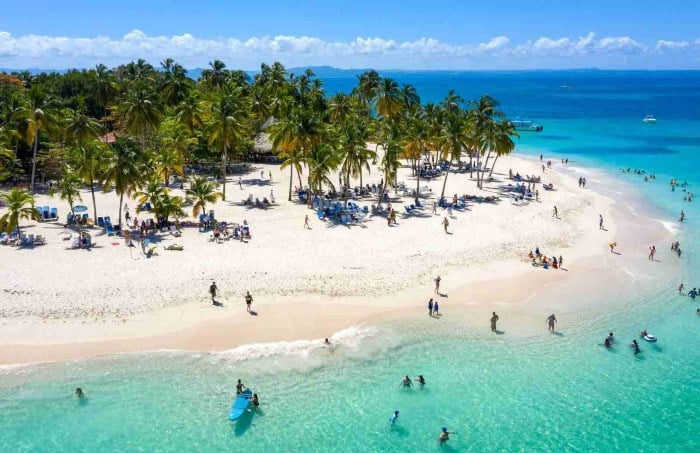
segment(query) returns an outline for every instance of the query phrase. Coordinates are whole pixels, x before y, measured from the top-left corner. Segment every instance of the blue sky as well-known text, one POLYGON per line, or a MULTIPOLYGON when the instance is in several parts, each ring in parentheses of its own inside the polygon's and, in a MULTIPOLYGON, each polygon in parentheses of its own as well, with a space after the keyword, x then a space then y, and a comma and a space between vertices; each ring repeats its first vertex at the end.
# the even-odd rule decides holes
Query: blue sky
POLYGON ((3 2, 0 18, 0 67, 35 67, 58 68, 93 65, 97 63, 114 64, 141 57, 156 63, 169 55, 189 67, 204 65, 218 57, 233 67, 254 68, 262 61, 280 60, 288 65, 319 65, 411 69, 520 69, 593 67, 612 68, 700 68, 700 1, 680 0, 653 1, 645 0, 557 0, 481 0, 379 1, 363 0, 249 1, 217 0, 120 0, 109 2, 94 0, 34 0, 30 2, 3 2))

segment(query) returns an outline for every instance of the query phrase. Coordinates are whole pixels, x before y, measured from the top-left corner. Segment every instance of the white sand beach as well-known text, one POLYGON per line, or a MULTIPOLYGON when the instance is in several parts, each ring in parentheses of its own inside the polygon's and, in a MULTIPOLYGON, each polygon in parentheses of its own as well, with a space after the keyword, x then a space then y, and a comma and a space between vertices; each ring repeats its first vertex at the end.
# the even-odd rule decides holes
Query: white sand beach
MULTIPOLYGON (((58 206, 60 222, 25 222, 23 232, 44 235, 48 244, 31 248, 1 246, 0 364, 49 360, 75 359, 104 353, 167 349, 216 350, 251 343, 324 337, 348 326, 422 313, 437 275, 442 277, 441 291, 449 294, 449 307, 480 307, 453 311, 462 316, 485 316, 495 303, 524 304, 543 310, 553 298, 532 299, 535 293, 562 282, 584 286, 618 277, 620 266, 607 266, 609 259, 630 259, 645 252, 642 245, 651 238, 669 238, 671 233, 655 222, 621 222, 613 200, 592 188, 580 188, 575 177, 558 160, 543 175, 540 162, 530 158, 512 156, 501 158, 493 178, 479 191, 468 173, 449 174, 445 196, 450 200, 453 194, 499 195, 499 203, 468 203, 466 210, 452 212, 448 235, 441 224, 448 212, 440 207, 432 214, 433 200, 441 193, 443 177, 419 182, 433 192, 422 201, 427 207, 409 216, 402 206, 414 200, 392 192, 392 204, 398 214, 397 225, 389 227, 384 216, 368 216, 360 224, 344 225, 320 219, 299 200, 287 201, 290 174, 275 165, 253 164, 247 174, 229 176, 228 200, 212 206, 218 220, 249 223, 252 239, 209 242, 211 232, 199 233, 196 227, 183 228, 182 237, 160 232, 154 240, 157 254, 147 259, 139 247, 126 247, 122 238, 105 235, 98 227, 91 230, 95 246, 88 250, 71 250, 61 236, 68 206, 56 198, 39 195, 36 204, 58 206), (514 204, 502 190, 508 183, 508 169, 523 175, 537 175, 556 189, 547 192, 537 183, 540 200, 514 204), (526 254, 538 246, 546 256, 563 256, 565 270, 533 268, 526 254), (277 204, 267 209, 242 206, 240 202, 249 195, 269 198, 272 190, 277 204), (207 290, 213 280, 218 284, 221 307, 213 306, 207 290), (243 298, 247 290, 253 295, 257 316, 247 315, 243 298), (608 243, 616 240, 629 252, 622 258, 610 254, 608 243), (173 243, 182 244, 184 251, 169 251, 164 248, 173 243), (605 231, 598 230, 598 216, 605 218, 605 231), (311 229, 304 228, 304 216, 309 215, 311 229), (559 218, 552 218, 553 206, 557 206, 559 218)), ((112 193, 97 193, 98 215, 118 216, 119 198, 112 193)), ((408 167, 400 168, 398 180, 413 189, 417 184, 408 167)), ((378 183, 382 174, 374 167, 363 183, 378 183)), ((376 204, 375 197, 355 200, 360 206, 376 204)), ((93 216, 89 192, 83 192, 83 201, 93 216)), ((129 206, 133 217, 136 203, 130 199, 129 206)), ((149 218, 148 213, 138 213, 139 219, 149 218)))

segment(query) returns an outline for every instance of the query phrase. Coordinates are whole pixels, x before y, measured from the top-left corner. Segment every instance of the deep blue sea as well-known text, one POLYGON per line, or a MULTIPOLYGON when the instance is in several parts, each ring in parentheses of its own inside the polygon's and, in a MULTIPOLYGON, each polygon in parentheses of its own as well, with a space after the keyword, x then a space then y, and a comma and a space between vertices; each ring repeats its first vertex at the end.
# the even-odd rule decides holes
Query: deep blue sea
MULTIPOLYGON (((639 192, 647 205, 665 221, 673 223, 685 251, 681 275, 661 274, 626 294, 611 293, 605 311, 573 314, 564 335, 556 338, 541 331, 524 338, 483 336, 472 326, 449 323, 398 323, 342 332, 334 341, 343 342, 333 355, 318 347, 260 347, 252 360, 237 352, 225 354, 153 353, 0 370, 0 451, 467 451, 645 451, 668 452, 700 450, 700 318, 694 311, 700 304, 674 292, 680 278, 689 286, 700 286, 699 200, 686 202, 682 190, 670 191, 670 178, 688 182, 688 191, 700 192, 700 72, 547 71, 543 72, 437 72, 382 72, 417 88, 423 102, 439 102, 451 88, 467 100, 487 93, 499 100, 508 117, 531 120, 544 126, 543 133, 522 132, 518 152, 570 160, 570 167, 601 167, 630 191, 639 192), (241 376, 262 394, 263 410, 234 424, 225 418, 235 378, 241 376), (609 351, 596 345, 611 326, 626 341, 636 336, 639 326, 648 326, 661 340, 635 357, 625 345, 609 351), (419 369, 430 381, 425 390, 401 391, 396 377, 419 369), (448 446, 440 448, 435 440, 442 425, 456 432, 448 446), (639 175, 618 172, 622 166, 658 175, 654 183, 645 183, 639 175), (79 381, 90 397, 81 403, 70 394, 79 381), (402 413, 396 426, 390 429, 387 419, 397 407, 402 413), (641 122, 648 113, 658 118, 656 125, 641 122), (687 212, 687 222, 676 223, 679 210, 687 212)), ((356 84, 355 76, 324 78, 326 92, 348 91, 356 84)))

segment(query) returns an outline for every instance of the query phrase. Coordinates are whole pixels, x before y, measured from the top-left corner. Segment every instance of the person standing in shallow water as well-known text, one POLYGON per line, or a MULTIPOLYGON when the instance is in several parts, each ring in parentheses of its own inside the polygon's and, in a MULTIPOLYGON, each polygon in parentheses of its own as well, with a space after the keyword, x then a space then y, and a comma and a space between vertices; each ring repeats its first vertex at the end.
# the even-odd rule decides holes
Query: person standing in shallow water
POLYGON ((499 317, 494 311, 490 320, 491 326, 491 330, 492 332, 496 332, 497 330, 497 322, 499 319, 499 317))

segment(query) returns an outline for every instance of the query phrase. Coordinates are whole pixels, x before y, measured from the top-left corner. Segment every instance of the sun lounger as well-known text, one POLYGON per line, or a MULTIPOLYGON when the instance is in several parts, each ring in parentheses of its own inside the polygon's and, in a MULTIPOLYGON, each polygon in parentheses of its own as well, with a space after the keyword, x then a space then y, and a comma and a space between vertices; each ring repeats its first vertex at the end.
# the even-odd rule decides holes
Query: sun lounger
POLYGON ((49 213, 49 219, 52 220, 58 220, 58 215, 57 208, 53 207, 51 207, 49 213))
POLYGON ((115 233, 114 228, 111 224, 107 224, 105 228, 106 232, 108 235, 109 236, 113 236, 115 233))
POLYGON ((104 228, 105 224, 104 218, 102 217, 98 217, 97 219, 97 223, 99 227, 104 228))
POLYGON ((105 226, 110 225, 111 225, 111 220, 110 216, 105 216, 104 219, 105 226))
POLYGON ((36 235, 34 242, 35 245, 43 245, 45 244, 45 240, 44 236, 40 235, 36 235))

